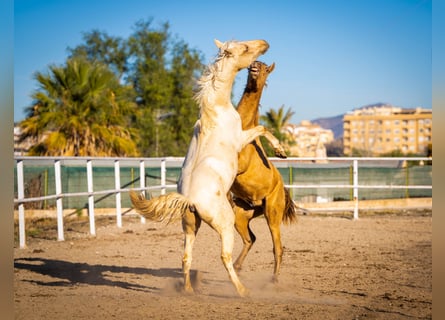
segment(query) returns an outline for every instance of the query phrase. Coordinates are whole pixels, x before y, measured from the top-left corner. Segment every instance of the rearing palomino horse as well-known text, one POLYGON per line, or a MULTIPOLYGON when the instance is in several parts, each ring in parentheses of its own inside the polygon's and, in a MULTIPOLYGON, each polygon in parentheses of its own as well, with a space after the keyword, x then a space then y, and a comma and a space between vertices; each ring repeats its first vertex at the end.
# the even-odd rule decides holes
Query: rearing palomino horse
MULTIPOLYGON (((235 226, 243 241, 243 248, 234 265, 236 270, 240 270, 244 260, 256 239, 249 225, 251 219, 264 214, 272 236, 275 263, 273 281, 278 281, 283 251, 280 232, 280 223, 291 223, 296 221, 296 213, 299 208, 295 205, 283 183, 282 176, 276 168, 268 159, 259 138, 249 144, 239 153, 238 162, 238 173, 231 190, 233 194, 234 211, 236 215, 235 226)), ((269 66, 256 60, 249 68, 247 83, 242 97, 236 109, 241 117, 243 131, 256 127, 259 122, 259 103, 268 75, 274 70, 275 64, 269 66)))
POLYGON ((233 82, 238 71, 249 66, 258 56, 266 52, 269 46, 264 40, 222 42, 214 40, 219 51, 214 63, 208 67, 199 81, 200 89, 195 97, 200 107, 200 116, 195 125, 193 136, 182 169, 181 176, 178 182, 178 192, 171 193, 148 200, 134 192, 130 192, 131 201, 138 212, 149 219, 159 221, 173 221, 181 218, 184 234, 184 254, 183 259, 184 291, 193 292, 190 277, 193 244, 202 220, 214 229, 221 237, 221 258, 232 282, 240 296, 245 296, 248 292, 239 279, 233 266, 232 257, 234 242, 234 229, 235 215, 228 197, 229 192, 238 170, 238 152, 257 137, 263 135, 270 141, 278 156, 285 156, 284 151, 276 138, 262 126, 256 126, 248 130, 242 130, 241 119, 230 100, 233 82))

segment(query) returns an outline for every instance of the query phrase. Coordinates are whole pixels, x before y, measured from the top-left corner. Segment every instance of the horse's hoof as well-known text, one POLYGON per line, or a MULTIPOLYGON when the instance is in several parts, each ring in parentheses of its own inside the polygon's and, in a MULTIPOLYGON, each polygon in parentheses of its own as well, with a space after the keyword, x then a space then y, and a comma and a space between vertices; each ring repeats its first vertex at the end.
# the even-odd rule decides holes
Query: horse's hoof
POLYGON ((280 149, 275 149, 274 152, 275 150, 275 155, 280 158, 286 159, 287 157, 287 156, 284 150, 280 149))
POLYGON ((191 296, 195 295, 195 291, 193 289, 189 290, 191 289, 185 289, 185 287, 182 291, 182 295, 183 294, 187 296, 191 296))
POLYGON ((238 293, 240 296, 240 297, 244 298, 248 298, 250 295, 250 291, 247 289, 245 288, 243 288, 239 290, 238 293))

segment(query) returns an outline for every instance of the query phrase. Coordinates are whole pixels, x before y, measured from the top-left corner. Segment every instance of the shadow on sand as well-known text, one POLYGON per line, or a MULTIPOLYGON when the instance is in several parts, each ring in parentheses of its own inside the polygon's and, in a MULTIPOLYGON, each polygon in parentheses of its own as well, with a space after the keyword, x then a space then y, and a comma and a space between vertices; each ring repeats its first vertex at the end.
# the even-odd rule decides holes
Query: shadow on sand
POLYGON ((135 282, 138 278, 137 275, 150 275, 155 277, 170 278, 182 278, 182 270, 177 268, 165 268, 155 269, 135 267, 131 267, 107 265, 93 265, 85 263, 81 263, 41 258, 23 258, 14 260, 14 269, 26 270, 57 279, 53 281, 35 280, 23 280, 44 286, 70 286, 82 284, 93 285, 103 285, 141 291, 159 291, 160 288, 146 286, 121 280, 111 280, 113 279, 126 278, 118 274, 123 273, 135 275, 135 282))

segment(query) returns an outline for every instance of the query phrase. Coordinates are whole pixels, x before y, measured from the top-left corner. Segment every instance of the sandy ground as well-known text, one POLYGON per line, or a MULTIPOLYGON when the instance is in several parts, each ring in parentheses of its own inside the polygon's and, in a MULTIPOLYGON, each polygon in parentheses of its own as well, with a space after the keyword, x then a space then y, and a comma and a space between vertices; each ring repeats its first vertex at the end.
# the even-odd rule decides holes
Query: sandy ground
MULTIPOLYGON (((215 232, 203 223, 194 246, 193 274, 197 291, 193 296, 181 293, 182 230, 179 223, 167 226, 149 222, 142 224, 136 218, 124 217, 123 228, 116 228, 113 217, 97 224, 97 234, 95 238, 88 235, 87 221, 66 223, 65 242, 45 238, 55 238, 56 228, 41 236, 27 237, 27 249, 14 248, 15 319, 246 319, 432 319, 432 212, 406 212, 402 214, 384 214, 364 216, 357 220, 339 217, 313 216, 301 216, 297 224, 282 227, 282 238, 285 249, 279 284, 272 284, 273 259, 271 238, 264 218, 256 218, 251 225, 258 239, 248 256, 240 275, 241 280, 251 293, 250 298, 239 298, 229 279, 220 259, 220 242, 215 232)), ((234 257, 239 253, 242 243, 236 234, 234 257)))

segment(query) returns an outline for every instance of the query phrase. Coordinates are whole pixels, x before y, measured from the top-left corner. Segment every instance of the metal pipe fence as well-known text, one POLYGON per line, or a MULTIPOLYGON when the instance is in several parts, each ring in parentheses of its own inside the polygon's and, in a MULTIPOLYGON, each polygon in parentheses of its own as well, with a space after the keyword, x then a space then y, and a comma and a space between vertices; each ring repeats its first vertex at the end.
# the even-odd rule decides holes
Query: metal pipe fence
MULTIPOLYGON (((175 191, 177 187, 176 180, 172 183, 168 183, 167 171, 174 171, 173 179, 180 171, 184 158, 180 157, 145 158, 119 158, 111 157, 107 158, 87 157, 38 157, 16 156, 15 161, 16 178, 14 203, 17 207, 18 213, 19 235, 19 244, 21 248, 25 248, 25 204, 34 202, 55 200, 55 208, 57 220, 58 240, 63 242, 64 238, 63 216, 64 202, 75 197, 86 197, 91 236, 96 234, 95 221, 95 211, 97 196, 115 196, 116 223, 118 227, 122 227, 122 193, 127 193, 131 189, 146 192, 153 192, 164 195, 169 189, 175 191), (45 195, 31 196, 25 192, 25 167, 50 167, 54 175, 54 183, 55 189, 53 194, 47 194, 49 182, 48 173, 49 169, 45 169, 44 182, 45 195), (79 188, 87 191, 73 191, 63 192, 63 186, 70 186, 70 178, 68 174, 64 176, 62 168, 75 167, 86 173, 86 185, 79 188), (103 190, 95 190, 94 170, 110 166, 114 167, 113 184, 109 183, 108 179, 103 190), (129 181, 122 186, 121 175, 123 169, 130 169, 131 177, 129 181), (151 177, 151 186, 146 185, 147 170, 159 171, 159 176, 151 177), (138 177, 135 176, 135 167, 138 171, 138 177), (134 183, 139 179, 139 187, 134 183)), ((359 184, 359 172, 361 165, 370 162, 386 163, 391 162, 401 167, 408 162, 431 163, 432 168, 432 158, 426 157, 369 158, 347 157, 328 157, 326 158, 289 158, 285 159, 269 158, 278 169, 288 168, 289 176, 285 179, 285 186, 291 190, 324 189, 346 189, 351 190, 351 197, 354 203, 353 218, 358 219, 359 190, 368 189, 400 189, 407 190, 414 189, 432 190, 432 178, 428 184, 410 184, 407 170, 405 184, 359 184), (350 173, 347 178, 349 182, 344 184, 332 183, 323 183, 313 184, 293 181, 293 172, 299 165, 308 168, 333 167, 335 171, 337 167, 350 168, 350 173)), ((141 223, 146 222, 141 216, 141 223)))

